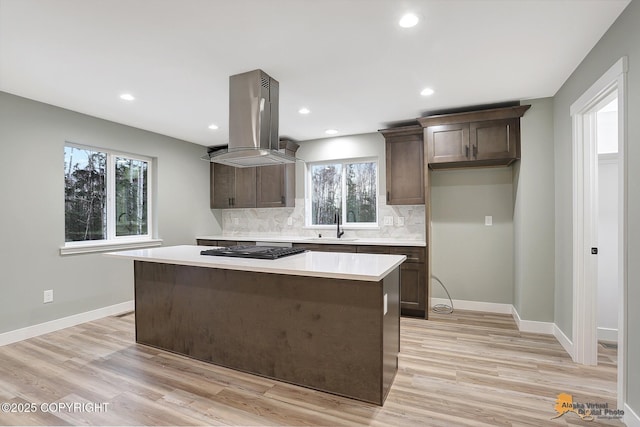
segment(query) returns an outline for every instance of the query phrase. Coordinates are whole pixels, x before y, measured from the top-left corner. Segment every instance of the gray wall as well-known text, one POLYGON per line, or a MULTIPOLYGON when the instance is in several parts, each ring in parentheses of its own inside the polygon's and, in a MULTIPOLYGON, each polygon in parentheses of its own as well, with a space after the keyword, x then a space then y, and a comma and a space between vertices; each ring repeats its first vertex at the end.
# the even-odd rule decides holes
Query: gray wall
MULTIPOLYGON (((513 300, 513 200, 512 169, 508 167, 442 171, 432 171, 431 175, 432 251, 432 273, 444 283, 453 299, 511 304, 513 300), (486 215, 493 215, 493 226, 484 226, 486 215)), ((447 297, 436 282, 432 282, 433 297, 447 297)))
POLYGON ((628 146, 626 154, 627 165, 628 203, 626 212, 628 223, 626 238, 628 246, 628 282, 626 330, 627 336, 626 359, 628 363, 626 376, 627 392, 627 402, 636 413, 640 413, 640 366, 637 362, 640 358, 640 329, 634 326, 640 325, 640 312, 635 305, 640 299, 640 222, 636 219, 640 218, 640 123, 637 119, 640 115, 640 33, 640 1, 634 0, 630 4, 556 94, 554 98, 555 179, 556 193, 556 269, 555 322, 568 337, 572 335, 572 261, 571 248, 572 234, 571 177, 571 121, 569 107, 580 96, 622 56, 628 56, 629 62, 627 93, 627 134, 628 146))
POLYGON ((514 306, 522 319, 549 322, 554 321, 554 185, 553 102, 551 98, 528 100, 521 103, 532 105, 521 120, 522 159, 513 165, 514 181, 514 306))
POLYGON ((2 191, 0 263, 0 333, 9 331, 131 300, 133 296, 133 270, 131 262, 107 258, 99 254, 60 256, 59 249, 64 243, 64 167, 63 146, 66 141, 140 154, 156 158, 157 188, 156 196, 158 235, 166 245, 194 244, 194 235, 217 233, 220 229, 209 208, 209 165, 198 158, 206 151, 201 146, 106 121, 0 92, 0 184, 2 191), (54 289, 54 303, 43 304, 44 289, 54 289))

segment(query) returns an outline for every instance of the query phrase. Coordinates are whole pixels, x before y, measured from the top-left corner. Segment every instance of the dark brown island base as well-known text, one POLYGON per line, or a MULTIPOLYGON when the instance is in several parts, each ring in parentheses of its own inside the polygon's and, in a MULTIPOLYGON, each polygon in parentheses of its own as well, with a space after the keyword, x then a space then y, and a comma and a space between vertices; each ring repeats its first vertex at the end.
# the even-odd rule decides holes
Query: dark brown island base
POLYGON ((112 253, 108 255, 135 259, 136 342, 145 344, 215 364, 379 405, 383 404, 397 371, 399 347, 399 301, 400 265, 406 257, 397 255, 309 252, 274 260, 259 260, 203 256, 199 246, 178 246, 112 253))

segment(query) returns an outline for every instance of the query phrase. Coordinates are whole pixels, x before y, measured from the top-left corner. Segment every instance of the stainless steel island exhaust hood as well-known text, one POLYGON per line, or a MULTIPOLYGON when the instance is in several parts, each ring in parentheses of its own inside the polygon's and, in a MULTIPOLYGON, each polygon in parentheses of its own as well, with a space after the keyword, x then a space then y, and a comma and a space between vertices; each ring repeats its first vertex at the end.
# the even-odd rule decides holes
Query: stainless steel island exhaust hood
POLYGON ((279 96, 279 83, 262 70, 258 69, 229 77, 229 141, 228 148, 209 152, 203 159, 236 167, 249 167, 291 163, 295 163, 297 158, 279 151, 278 118, 279 96))

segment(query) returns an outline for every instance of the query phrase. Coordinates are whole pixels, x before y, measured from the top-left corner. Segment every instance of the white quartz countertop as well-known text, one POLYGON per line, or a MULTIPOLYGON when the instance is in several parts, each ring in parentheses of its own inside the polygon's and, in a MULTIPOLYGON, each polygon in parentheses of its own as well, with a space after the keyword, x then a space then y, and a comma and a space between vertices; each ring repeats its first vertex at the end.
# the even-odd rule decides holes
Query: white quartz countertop
MULTIPOLYGON (((196 236, 196 239, 211 240, 246 241, 254 242, 295 243, 333 244, 356 245, 389 246, 403 246, 426 247, 426 241, 405 239, 383 238, 355 238, 343 237, 339 239, 330 236, 332 235, 328 233, 321 238, 313 237, 277 236, 268 237, 254 236, 241 236, 219 235, 196 236)), ((336 236, 334 231, 333 236, 336 236)))
POLYGON ((407 256, 401 255, 386 255, 355 253, 323 252, 307 252, 273 260, 239 258, 199 255, 204 248, 200 246, 183 245, 164 247, 111 252, 104 255, 119 258, 162 263, 213 268, 268 273, 367 281, 380 281, 405 260, 407 256))

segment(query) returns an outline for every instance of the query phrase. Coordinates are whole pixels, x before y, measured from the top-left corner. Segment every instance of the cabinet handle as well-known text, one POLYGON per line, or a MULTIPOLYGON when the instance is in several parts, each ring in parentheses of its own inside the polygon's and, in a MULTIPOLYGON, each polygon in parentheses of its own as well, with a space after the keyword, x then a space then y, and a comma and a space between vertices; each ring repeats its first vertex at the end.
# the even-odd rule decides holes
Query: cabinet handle
POLYGON ((281 196, 281 204, 284 205, 286 204, 285 200, 285 196, 281 196))
POLYGON ((231 198, 228 198, 228 205, 231 206, 232 206, 232 203, 231 198))
POLYGON ((470 157, 469 154, 469 147, 467 144, 465 147, 465 157, 469 158, 470 157))
POLYGON ((473 154, 474 158, 476 158, 477 160, 478 149, 477 145, 474 145, 473 148, 473 154))
POLYGON ((390 193, 388 190, 386 196, 386 201, 389 202, 390 197, 390 193))

